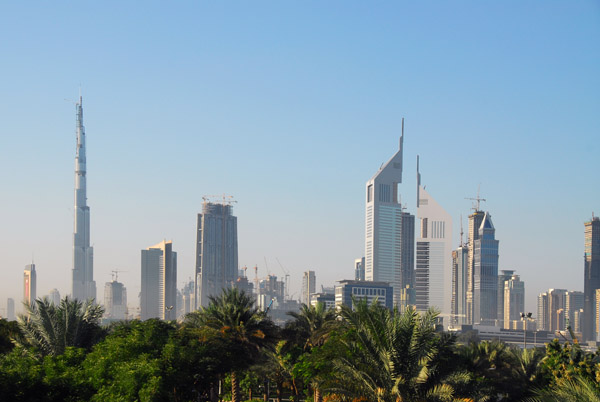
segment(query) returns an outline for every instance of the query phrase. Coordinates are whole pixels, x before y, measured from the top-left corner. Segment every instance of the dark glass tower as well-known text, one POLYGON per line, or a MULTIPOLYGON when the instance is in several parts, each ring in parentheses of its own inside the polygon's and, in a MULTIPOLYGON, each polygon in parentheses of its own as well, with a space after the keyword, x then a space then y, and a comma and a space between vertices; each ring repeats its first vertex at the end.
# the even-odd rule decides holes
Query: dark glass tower
POLYGON ((584 340, 595 340, 597 333, 595 293, 596 289, 600 289, 600 218, 593 216, 591 220, 585 224, 584 271, 584 319, 583 334, 584 340))

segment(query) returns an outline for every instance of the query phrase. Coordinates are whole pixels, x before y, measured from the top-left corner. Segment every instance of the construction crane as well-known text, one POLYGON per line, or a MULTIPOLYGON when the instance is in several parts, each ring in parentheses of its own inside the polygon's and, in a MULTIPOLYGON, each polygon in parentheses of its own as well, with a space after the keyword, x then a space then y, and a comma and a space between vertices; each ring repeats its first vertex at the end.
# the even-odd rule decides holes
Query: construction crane
POLYGON ((284 300, 289 300, 289 291, 288 280, 290 276, 288 271, 284 268, 277 257, 276 256, 276 260, 281 268, 285 275, 285 285, 284 296, 284 300))
POLYGON ((215 203, 219 202, 224 205, 231 205, 238 202, 233 199, 233 196, 224 194, 221 195, 206 195, 202 197, 203 200, 203 204, 210 203, 215 203))
POLYGON ((473 206, 472 209, 476 210, 474 211, 479 211, 480 209, 480 202, 482 201, 486 201, 486 199, 481 198, 480 195, 480 183, 478 186, 477 195, 475 198, 469 197, 465 197, 465 199, 476 201, 476 206, 473 206))
POLYGON ((242 268, 244 273, 244 277, 248 278, 247 277, 247 268, 248 270, 247 266, 245 266, 242 268))

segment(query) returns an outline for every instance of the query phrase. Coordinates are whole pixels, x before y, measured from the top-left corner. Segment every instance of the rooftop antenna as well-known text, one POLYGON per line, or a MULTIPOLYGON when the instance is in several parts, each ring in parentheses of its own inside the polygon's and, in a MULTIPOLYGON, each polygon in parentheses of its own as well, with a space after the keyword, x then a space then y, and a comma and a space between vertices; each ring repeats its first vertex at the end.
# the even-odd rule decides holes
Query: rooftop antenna
POLYGON ((486 199, 481 198, 480 195, 480 186, 481 184, 478 185, 477 195, 475 198, 469 197, 465 197, 465 199, 476 201, 476 205, 475 203, 472 207, 475 211, 480 211, 480 202, 482 201, 486 201, 486 199))
POLYGON ((416 205, 418 209, 420 206, 420 192, 421 176, 419 170, 419 155, 417 155, 417 171, 416 175, 417 187, 416 191, 417 197, 417 201, 416 205))

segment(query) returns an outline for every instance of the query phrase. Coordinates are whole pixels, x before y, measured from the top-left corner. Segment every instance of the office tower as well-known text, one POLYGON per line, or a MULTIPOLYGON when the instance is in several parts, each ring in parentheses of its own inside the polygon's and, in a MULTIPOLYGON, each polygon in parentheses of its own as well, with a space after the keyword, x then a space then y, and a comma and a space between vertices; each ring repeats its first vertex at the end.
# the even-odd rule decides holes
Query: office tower
POLYGON ((110 319, 115 320, 126 320, 128 311, 127 306, 127 293, 124 284, 113 279, 111 282, 105 282, 104 297, 105 316, 110 319))
POLYGON ((140 302, 141 312, 141 319, 158 318, 166 320, 172 320, 176 318, 177 253, 172 250, 172 241, 163 241, 141 252, 141 298, 140 302))
POLYGON ((596 340, 595 328, 596 328, 594 296, 596 289, 600 289, 600 218, 592 215, 592 219, 584 224, 584 236, 585 240, 584 245, 584 307, 583 340, 596 340))
POLYGON ((599 335, 600 333, 600 289, 596 289, 594 301, 595 301, 595 311, 594 318, 596 325, 595 329, 595 333, 596 339, 593 340, 598 341, 600 337, 599 335))
POLYGON ((355 280, 365 280, 365 257, 361 257, 363 258, 356 259, 355 262, 355 280))
POLYGON ((56 306, 59 306, 60 304, 60 294, 58 290, 54 288, 49 293, 49 298, 51 302, 52 303, 56 306))
POLYGON ((389 284, 385 282, 364 281, 342 280, 338 286, 335 286, 335 304, 336 308, 340 308, 343 305, 353 308, 352 299, 359 300, 365 300, 369 305, 376 299, 378 304, 389 309, 393 309, 393 295, 395 292, 389 284))
POLYGON ((450 325, 453 327, 459 327, 466 322, 466 298, 468 253, 468 249, 466 244, 462 243, 462 233, 461 236, 461 244, 457 249, 452 251, 452 287, 451 310, 451 320, 450 325))
POLYGON ((508 280, 504 281, 503 298, 503 328, 508 329, 516 329, 517 325, 514 323, 521 320, 521 313, 525 311, 525 289, 524 282, 521 281, 519 275, 512 275, 508 280))
POLYGON ((83 120, 82 97, 80 96, 79 101, 76 105, 76 136, 77 141, 76 146, 75 169, 75 191, 73 249, 72 290, 72 298, 83 301, 96 298, 96 284, 93 278, 93 249, 90 245, 90 209, 87 205, 86 184, 86 159, 85 130, 83 124, 83 120))
POLYGON ((495 325, 497 317, 498 267, 498 249, 499 241, 495 239, 495 229, 491 219, 489 212, 486 212, 480 226, 478 239, 474 241, 473 297, 473 324, 495 325))
POLYGON ((23 301, 30 305, 35 302, 36 298, 36 275, 35 264, 31 263, 33 264, 26 265, 24 271, 24 296, 23 301))
POLYGON ((583 309, 584 305, 584 293, 580 291, 567 291, 566 296, 566 305, 565 303, 566 316, 569 321, 569 325, 571 325, 571 328, 574 328, 575 312, 583 309))
POLYGON ((316 285, 316 279, 315 272, 310 270, 303 273, 302 284, 302 293, 301 302, 307 305, 311 304, 310 303, 310 295, 315 293, 316 285))
POLYGON ((196 302, 195 308, 208 306, 210 296, 219 296, 223 289, 233 287, 237 278, 238 262, 237 219, 232 213, 232 206, 230 202, 215 203, 209 202, 204 198, 202 214, 198 214, 195 282, 196 302))
POLYGON ((402 119, 402 132, 399 143, 399 149, 389 161, 383 165, 379 170, 366 184, 365 244, 365 280, 370 281, 387 282, 394 288, 394 303, 399 302, 401 290, 407 285, 414 286, 413 280, 414 262, 414 216, 403 212, 399 190, 399 185, 402 181, 404 123, 402 119), (412 224, 412 238, 408 238, 411 231, 412 224))
POLYGON ((182 305, 180 309, 180 315, 184 315, 194 311, 194 294, 195 282, 191 280, 186 283, 181 291, 182 297, 182 305))
MULTIPOLYGON (((511 279, 514 274, 515 270, 502 270, 498 277, 498 287, 497 314, 497 325, 501 328, 505 328, 510 329, 510 327, 505 327, 503 322, 505 313, 505 304, 504 300, 505 288, 505 282, 511 279)), ((523 313, 523 310, 519 311, 523 313)))
POLYGON ((475 243, 479 238, 479 229, 485 215, 484 212, 479 209, 479 196, 478 198, 477 205, 474 212, 469 216, 468 237, 468 244, 467 279, 465 324, 475 324, 473 316, 474 312, 474 279, 475 257, 475 243))
POLYGON ((15 303, 13 298, 8 298, 7 301, 7 321, 14 321, 15 319, 15 303))
POLYGON ((452 236, 452 218, 426 190, 421 184, 421 176, 419 170, 419 156, 417 156, 417 216, 420 222, 419 236, 417 240, 416 247, 415 293, 417 310, 424 311, 433 306, 444 314, 450 313, 452 258, 451 260, 452 236))

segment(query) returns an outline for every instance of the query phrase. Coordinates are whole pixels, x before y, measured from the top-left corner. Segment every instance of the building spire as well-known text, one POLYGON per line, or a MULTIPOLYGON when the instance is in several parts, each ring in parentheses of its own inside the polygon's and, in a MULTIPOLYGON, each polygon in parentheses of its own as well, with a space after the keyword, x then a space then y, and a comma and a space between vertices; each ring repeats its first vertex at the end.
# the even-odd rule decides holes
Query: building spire
POLYGON ((417 196, 416 205, 418 209, 420 205, 420 191, 421 177, 419 169, 419 156, 418 154, 416 159, 417 161, 417 167, 416 180, 417 184, 416 193, 417 196))

